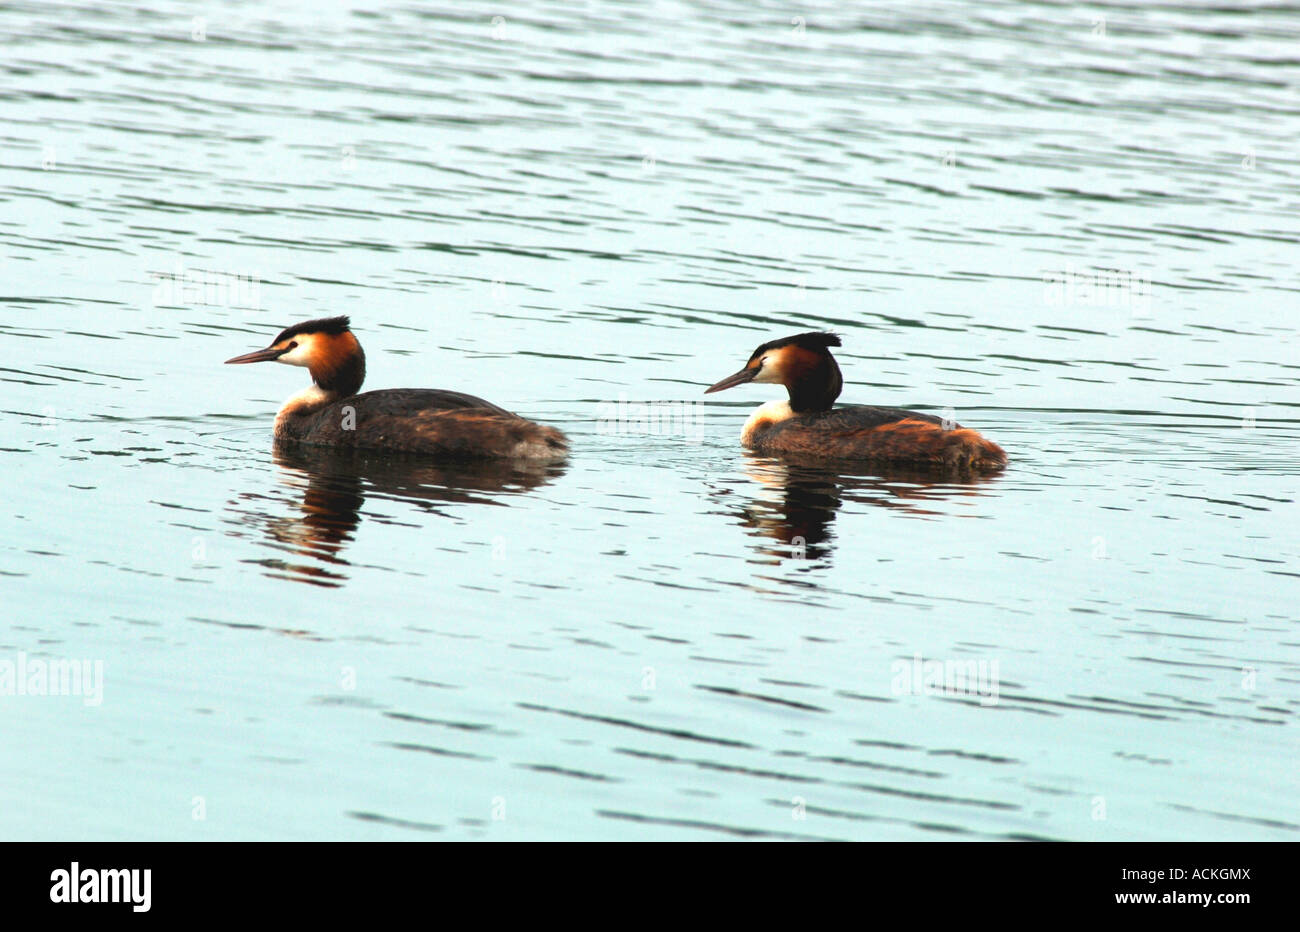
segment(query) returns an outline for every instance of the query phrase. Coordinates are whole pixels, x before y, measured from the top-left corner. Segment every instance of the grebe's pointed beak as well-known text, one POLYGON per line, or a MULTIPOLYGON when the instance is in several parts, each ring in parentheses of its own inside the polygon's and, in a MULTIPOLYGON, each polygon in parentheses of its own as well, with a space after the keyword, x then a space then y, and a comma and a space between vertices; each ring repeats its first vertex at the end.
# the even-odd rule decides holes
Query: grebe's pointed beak
POLYGON ((224 364, 245 364, 266 361, 273 361, 277 359, 287 351, 285 349, 272 347, 248 353, 226 360, 224 364))
POLYGON ((752 367, 743 369, 721 380, 713 385, 704 392, 706 394, 724 390, 752 381, 760 371, 760 367, 752 367))

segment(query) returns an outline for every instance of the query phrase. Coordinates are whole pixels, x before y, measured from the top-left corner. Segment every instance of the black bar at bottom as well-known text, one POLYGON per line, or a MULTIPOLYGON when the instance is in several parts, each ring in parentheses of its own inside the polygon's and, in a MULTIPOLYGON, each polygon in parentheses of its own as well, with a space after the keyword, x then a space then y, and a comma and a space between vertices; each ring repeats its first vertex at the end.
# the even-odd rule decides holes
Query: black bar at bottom
POLYGON ((1116 844, 915 843, 840 845, 673 844, 613 845, 495 845, 224 843, 10 843, 0 848, 0 891, 6 916, 90 921, 112 915, 116 921, 284 917, 335 923, 348 914, 379 915, 409 906, 435 921, 453 907, 495 922, 514 910, 531 921, 579 916, 598 908, 605 921, 619 921, 619 916, 681 921, 717 914, 731 921, 751 911, 768 920, 787 910, 806 921, 847 906, 864 922, 896 907, 915 911, 919 921, 984 908, 997 919, 1084 915, 1183 916, 1193 909, 1228 922, 1256 907, 1286 907, 1297 851, 1293 844, 1146 843, 1116 844))

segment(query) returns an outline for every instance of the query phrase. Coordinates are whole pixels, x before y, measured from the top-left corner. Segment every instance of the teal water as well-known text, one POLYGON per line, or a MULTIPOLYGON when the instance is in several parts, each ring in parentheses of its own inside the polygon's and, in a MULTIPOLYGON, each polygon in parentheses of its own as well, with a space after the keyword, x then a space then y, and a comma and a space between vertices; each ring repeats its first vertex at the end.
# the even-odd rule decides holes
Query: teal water
POLYGON ((1300 467, 1296 17, 1286 9, 1139 3, 1094 9, 1065 4, 749 4, 320 5, 288 1, 257 4, 131 4, 17 3, 0 8, 0 245, 6 284, 0 301, 1 467, 9 492, 0 508, 0 669, 72 659, 101 664, 95 696, 0 694, 0 837, 8 839, 1297 839, 1297 485, 1300 467), (297 320, 348 312, 369 357, 368 387, 440 387, 472 392, 569 433, 573 456, 554 470, 463 470, 273 451, 270 424, 279 402, 304 386, 301 369, 222 366, 297 320), (701 395, 765 340, 813 328, 839 331, 846 401, 950 411, 1009 450, 1009 470, 979 483, 799 468, 743 452, 739 426, 770 388, 701 395), (971 661, 977 686, 935 691, 926 671, 971 661))

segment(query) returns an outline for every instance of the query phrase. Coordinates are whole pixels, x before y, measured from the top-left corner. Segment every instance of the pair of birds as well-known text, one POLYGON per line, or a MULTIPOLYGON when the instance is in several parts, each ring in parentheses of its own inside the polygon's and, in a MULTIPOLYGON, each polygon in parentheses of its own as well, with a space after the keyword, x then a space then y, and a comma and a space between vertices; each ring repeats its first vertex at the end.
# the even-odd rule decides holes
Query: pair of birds
MULTIPOLYGON (((301 323, 283 330, 267 348, 226 360, 232 364, 272 361, 309 368, 313 386, 289 398, 276 416, 276 439, 347 448, 419 454, 445 459, 499 459, 555 461, 567 456, 567 441, 561 431, 526 420, 480 398, 450 390, 402 389, 359 393, 365 374, 365 357, 345 315, 301 323)), ((765 403, 746 422, 741 437, 743 445, 765 455, 867 462, 962 472, 994 472, 1006 464, 1005 451, 976 432, 930 415, 895 408, 864 406, 831 407, 843 388, 841 372, 828 348, 841 345, 838 335, 811 331, 761 344, 741 370, 706 389, 708 394, 752 382, 785 385, 789 400, 765 403)))

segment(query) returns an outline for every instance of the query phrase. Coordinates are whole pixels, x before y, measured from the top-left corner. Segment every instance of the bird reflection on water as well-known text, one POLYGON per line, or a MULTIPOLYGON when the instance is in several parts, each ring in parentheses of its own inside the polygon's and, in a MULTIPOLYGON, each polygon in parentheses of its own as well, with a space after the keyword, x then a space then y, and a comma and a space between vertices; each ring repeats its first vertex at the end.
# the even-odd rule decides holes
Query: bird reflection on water
POLYGON ((759 486, 748 500, 737 506, 729 500, 739 524, 761 540, 756 548, 764 557, 808 561, 810 565, 829 560, 833 550, 835 534, 832 526, 839 508, 847 501, 897 510, 912 516, 941 518, 960 517, 936 506, 953 498, 984 495, 986 487, 1000 480, 998 476, 967 476, 960 479, 919 471, 893 469, 881 474, 846 473, 825 464, 795 462, 748 453, 744 474, 759 486))
POLYGON ((445 505, 507 505, 511 495, 525 493, 546 484, 564 472, 564 465, 504 460, 449 464, 431 463, 425 459, 277 442, 272 450, 280 484, 292 493, 287 497, 281 488, 262 493, 245 493, 229 504, 230 522, 261 534, 268 546, 284 555, 248 561, 261 565, 274 577, 333 587, 343 586, 348 578, 345 550, 357 533, 366 499, 406 502, 426 512, 447 515, 445 505))

